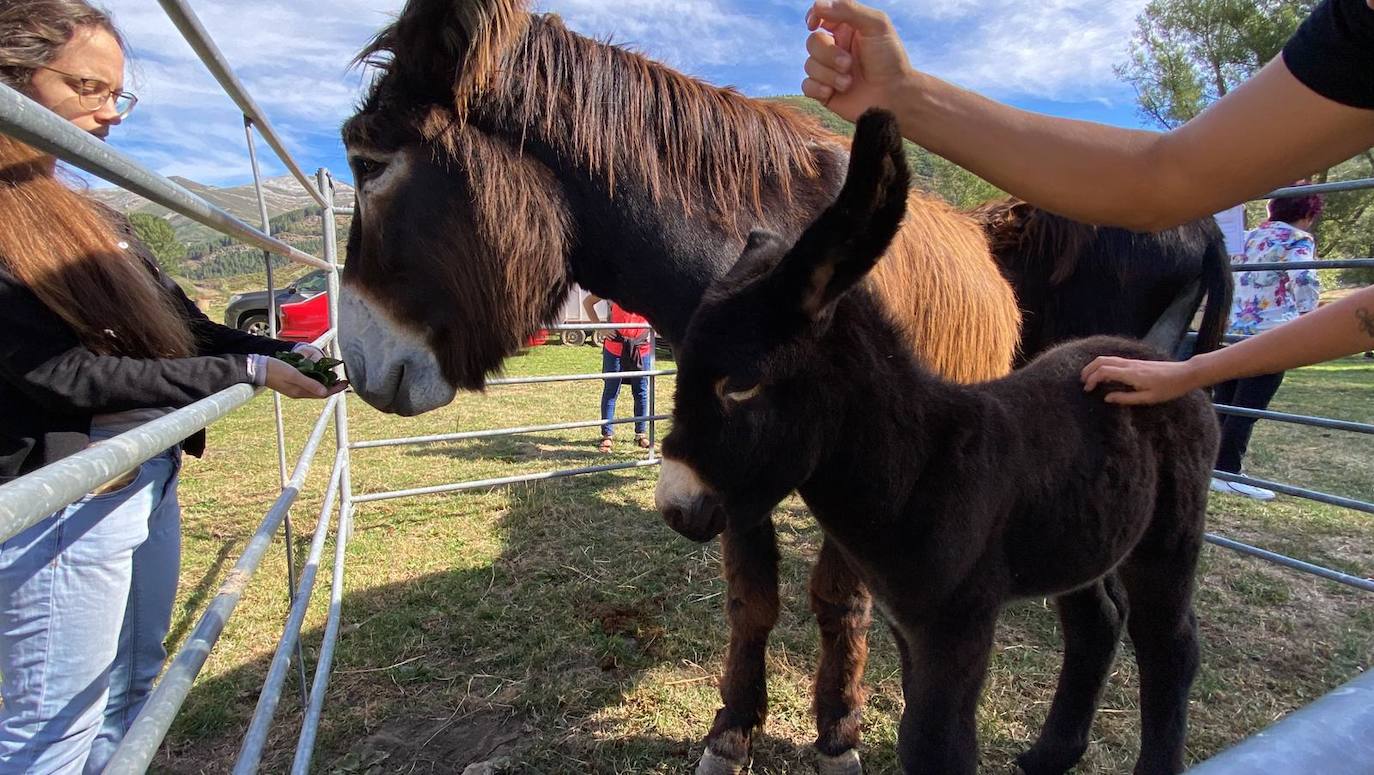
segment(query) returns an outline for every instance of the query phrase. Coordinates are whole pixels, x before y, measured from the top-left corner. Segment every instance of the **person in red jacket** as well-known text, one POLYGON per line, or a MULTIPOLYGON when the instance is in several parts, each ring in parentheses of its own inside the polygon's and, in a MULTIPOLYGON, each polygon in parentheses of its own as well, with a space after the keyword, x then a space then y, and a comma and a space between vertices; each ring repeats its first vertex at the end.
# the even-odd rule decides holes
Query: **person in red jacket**
MULTIPOLYGON (((614 330, 603 342, 603 373, 651 371, 653 354, 649 328, 627 328, 614 330)), ((604 453, 610 452, 613 444, 614 427, 611 423, 615 413, 615 407, 622 382, 628 382, 634 399, 634 417, 643 418, 648 414, 649 380, 646 376, 605 380, 601 401, 601 415, 603 422, 598 450, 604 453)), ((648 323, 644 317, 628 311, 611 301, 609 323, 648 323)), ((595 306, 603 299, 589 293, 582 303, 591 322, 602 323, 595 306)), ((635 420, 635 443, 642 448, 648 448, 651 444, 646 434, 647 424, 645 420, 635 420)))

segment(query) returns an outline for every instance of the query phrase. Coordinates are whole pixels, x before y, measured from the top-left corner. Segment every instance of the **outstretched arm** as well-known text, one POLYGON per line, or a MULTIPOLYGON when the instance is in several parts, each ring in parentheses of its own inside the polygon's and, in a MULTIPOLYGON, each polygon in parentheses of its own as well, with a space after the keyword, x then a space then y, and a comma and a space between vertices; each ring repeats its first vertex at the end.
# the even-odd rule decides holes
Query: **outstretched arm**
POLYGON ((1145 132, 1035 114, 1006 106, 912 69, 895 28, 885 14, 850 0, 819 0, 808 14, 809 37, 804 92, 852 122, 868 107, 884 107, 897 114, 905 137, 968 169, 1010 193, 1046 209, 1083 221, 1146 230, 1167 228, 1218 211, 1346 159, 1374 144, 1374 111, 1348 107, 1321 96, 1296 79, 1280 57, 1185 126, 1168 133, 1145 132))
POLYGON ((595 305, 601 302, 602 298, 588 292, 582 303, 584 311, 591 322, 596 323, 601 323, 600 317, 595 305))
POLYGON ((1181 362, 1131 360, 1114 357, 1099 357, 1086 367, 1082 375, 1087 391, 1107 382, 1123 383, 1134 390, 1113 392, 1106 397, 1107 402, 1123 404, 1151 404, 1171 400, 1191 390, 1238 378, 1279 372, 1357 353, 1374 347, 1374 287, 1369 287, 1288 323, 1234 345, 1181 362))

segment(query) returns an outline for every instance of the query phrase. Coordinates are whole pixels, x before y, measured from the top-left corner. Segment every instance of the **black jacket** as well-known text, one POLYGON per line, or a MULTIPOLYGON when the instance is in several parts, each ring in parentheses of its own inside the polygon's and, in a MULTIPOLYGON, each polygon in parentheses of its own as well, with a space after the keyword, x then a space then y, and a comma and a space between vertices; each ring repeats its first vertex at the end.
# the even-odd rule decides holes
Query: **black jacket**
MULTIPOLYGON (((84 449, 89 443, 90 421, 94 415, 140 408, 182 407, 239 383, 250 383, 245 354, 271 354, 292 348, 293 344, 256 336, 220 325, 208 319, 172 280, 158 271, 145 247, 134 236, 122 218, 118 224, 131 249, 182 307, 196 341, 199 356, 179 359, 142 359, 94 354, 80 343, 72 329, 20 282, 0 267, 0 483, 84 449)), ((197 457, 205 448, 203 430, 183 441, 183 449, 197 457)))

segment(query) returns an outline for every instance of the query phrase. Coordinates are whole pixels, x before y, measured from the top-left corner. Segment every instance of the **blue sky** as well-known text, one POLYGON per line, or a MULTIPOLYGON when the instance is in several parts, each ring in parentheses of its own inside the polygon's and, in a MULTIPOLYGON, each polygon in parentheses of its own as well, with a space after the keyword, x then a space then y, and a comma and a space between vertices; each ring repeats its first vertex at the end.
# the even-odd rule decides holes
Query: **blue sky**
MULTIPOLYGON (((1141 126, 1132 91, 1115 77, 1111 66, 1124 60, 1134 21, 1147 0, 1038 0, 892 0, 875 2, 892 16, 902 32, 917 68, 1025 109, 1131 127, 1141 126)), ((218 0, 192 0, 194 10, 307 173, 322 165, 348 178, 337 130, 361 93, 363 75, 346 65, 371 34, 398 12, 403 0, 218 0)), ((803 75, 806 0, 537 0, 535 10, 560 13, 574 30, 625 44, 688 73, 757 96, 798 93, 803 75)), ((149 0, 104 0, 134 47, 128 87, 142 98, 136 113, 111 137, 114 144, 160 172, 216 185, 234 185, 250 180, 241 117, 157 5, 149 0)), ((260 153, 269 175, 285 172, 265 147, 260 153)))

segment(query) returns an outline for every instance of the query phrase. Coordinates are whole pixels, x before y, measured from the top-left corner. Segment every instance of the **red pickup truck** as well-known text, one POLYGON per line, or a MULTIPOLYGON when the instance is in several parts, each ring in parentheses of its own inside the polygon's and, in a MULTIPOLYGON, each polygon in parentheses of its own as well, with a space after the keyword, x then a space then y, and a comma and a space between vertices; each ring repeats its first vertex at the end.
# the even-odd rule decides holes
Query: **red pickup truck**
POLYGON ((328 292, 324 292, 303 301, 280 305, 280 315, 279 338, 292 341, 310 342, 316 340, 329 330, 328 292))
MULTIPOLYGON (((324 335, 329 329, 328 293, 326 292, 299 302, 280 305, 280 319, 279 338, 292 341, 311 342, 324 335)), ((549 333, 542 329, 527 340, 527 346, 538 346, 548 342, 549 333)))

